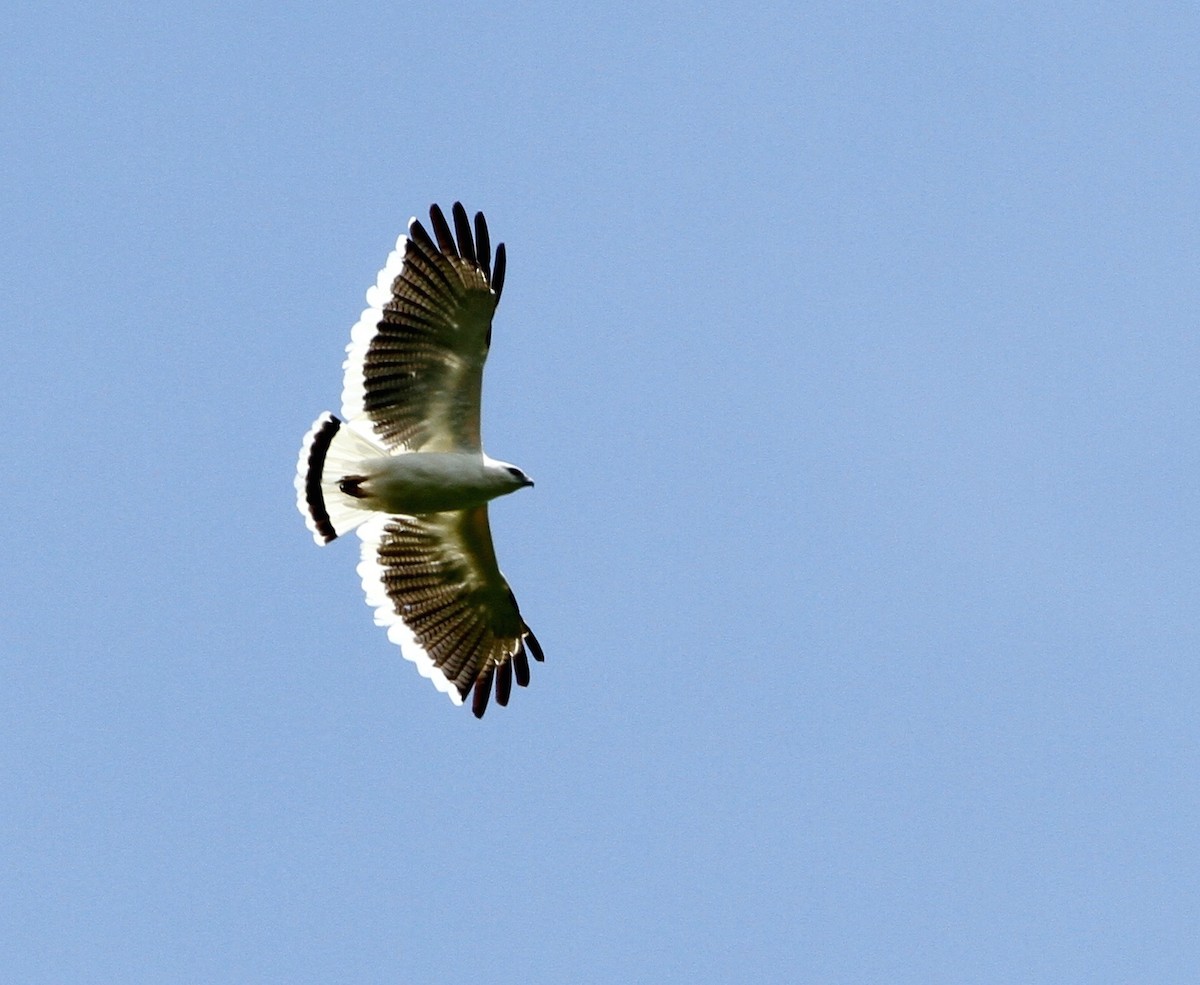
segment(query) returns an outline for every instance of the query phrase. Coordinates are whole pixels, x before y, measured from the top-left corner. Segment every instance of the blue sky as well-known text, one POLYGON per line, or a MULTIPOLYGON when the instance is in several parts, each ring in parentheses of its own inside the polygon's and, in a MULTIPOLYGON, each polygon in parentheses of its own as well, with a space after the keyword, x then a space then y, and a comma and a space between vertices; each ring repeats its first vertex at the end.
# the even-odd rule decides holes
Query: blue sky
POLYGON ((104 4, 19 4, 0 45, 0 164, 5 492, 0 691, 0 972, 19 983, 1184 982, 1200 973, 1198 581, 1200 152, 1197 11, 1186 4, 365 4, 104 4), (548 655, 529 688, 479 722, 435 692, 373 626, 354 573, 354 542, 316 550, 293 504, 292 469, 302 433, 340 398, 340 358, 368 287, 409 216, 458 199, 485 212, 510 261, 483 394, 486 448, 534 475, 537 486, 492 507, 499 559, 548 655))

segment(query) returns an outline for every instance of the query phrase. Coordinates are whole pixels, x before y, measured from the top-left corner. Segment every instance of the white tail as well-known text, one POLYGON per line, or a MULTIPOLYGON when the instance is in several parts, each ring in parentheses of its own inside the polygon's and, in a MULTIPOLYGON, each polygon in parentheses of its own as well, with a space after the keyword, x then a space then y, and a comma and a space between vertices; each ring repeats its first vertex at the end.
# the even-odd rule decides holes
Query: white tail
POLYGON ((365 460, 387 454, 386 450, 378 447, 327 411, 317 419, 303 440, 294 483, 297 495, 297 505, 318 545, 323 545, 352 530, 371 516, 371 511, 363 509, 359 500, 341 491, 338 484, 343 477, 359 473, 365 460))

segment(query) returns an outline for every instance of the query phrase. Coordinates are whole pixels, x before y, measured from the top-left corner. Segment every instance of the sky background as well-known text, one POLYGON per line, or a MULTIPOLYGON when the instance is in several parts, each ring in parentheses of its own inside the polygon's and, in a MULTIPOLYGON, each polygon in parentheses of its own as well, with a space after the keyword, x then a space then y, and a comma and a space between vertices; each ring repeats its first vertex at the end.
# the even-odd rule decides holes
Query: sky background
POLYGON ((4 490, 0 522, 0 979, 22 983, 1185 983, 1200 977, 1200 509, 1200 281, 1200 15, 1193 4, 105 3, 16 3, 0 43, 0 234, 4 490), (367 289, 409 217, 457 200, 485 212, 510 261, 483 393, 485 446, 538 480, 490 511, 500 561, 547 655, 528 688, 478 722, 433 689, 373 624, 355 573, 357 539, 317 550, 295 508, 291 479, 301 438, 319 411, 339 408, 343 350, 367 289))

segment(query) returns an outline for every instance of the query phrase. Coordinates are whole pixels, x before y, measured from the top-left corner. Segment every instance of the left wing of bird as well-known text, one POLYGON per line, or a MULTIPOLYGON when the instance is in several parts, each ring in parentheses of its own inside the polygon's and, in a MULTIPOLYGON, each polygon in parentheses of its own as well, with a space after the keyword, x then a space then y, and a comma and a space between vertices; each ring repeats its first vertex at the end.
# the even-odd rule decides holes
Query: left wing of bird
POLYGON ((433 237, 415 217, 409 223, 408 236, 402 237, 367 295, 368 306, 353 329, 344 367, 343 416, 349 421, 365 420, 376 437, 392 451, 480 451, 480 409, 482 372, 490 343, 492 317, 503 287, 505 268, 504 244, 497 245, 494 266, 486 220, 477 212, 473 226, 460 202, 452 207, 453 231, 437 204, 430 208, 433 237))

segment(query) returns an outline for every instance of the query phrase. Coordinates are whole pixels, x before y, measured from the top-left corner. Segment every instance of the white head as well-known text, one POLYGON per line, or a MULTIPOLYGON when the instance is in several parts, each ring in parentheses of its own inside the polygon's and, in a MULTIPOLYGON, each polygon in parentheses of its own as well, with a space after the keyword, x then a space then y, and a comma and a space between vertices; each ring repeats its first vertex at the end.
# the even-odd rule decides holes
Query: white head
POLYGON ((509 463, 487 459, 487 470, 491 475, 496 483, 502 490, 501 495, 526 487, 532 487, 534 483, 523 470, 509 463))

